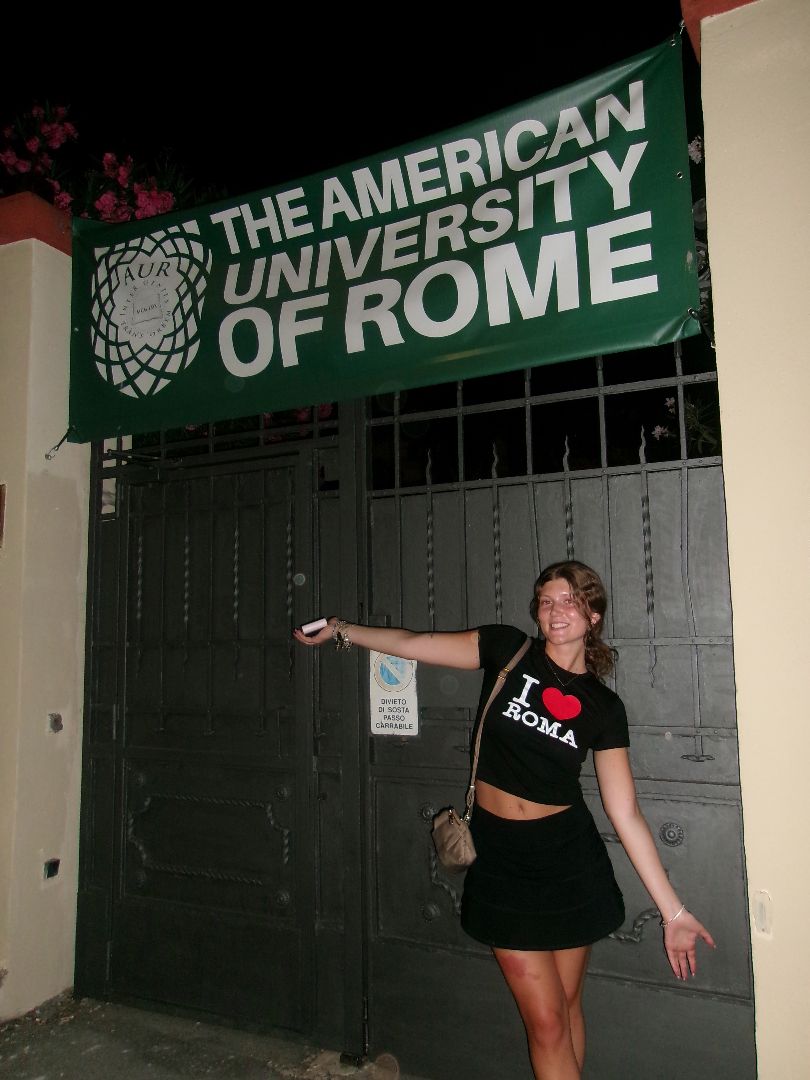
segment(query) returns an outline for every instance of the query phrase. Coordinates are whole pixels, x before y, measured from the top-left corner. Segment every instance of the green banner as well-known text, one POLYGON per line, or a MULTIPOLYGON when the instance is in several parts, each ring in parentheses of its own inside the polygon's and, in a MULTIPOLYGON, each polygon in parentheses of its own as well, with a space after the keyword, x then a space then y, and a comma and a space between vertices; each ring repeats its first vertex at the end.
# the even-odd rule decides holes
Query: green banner
POLYGON ((591 77, 454 130, 333 170, 207 207, 119 225, 74 221, 70 410, 70 440, 82 441, 354 398, 673 341, 700 332, 688 310, 699 307, 683 97, 680 37, 591 77))

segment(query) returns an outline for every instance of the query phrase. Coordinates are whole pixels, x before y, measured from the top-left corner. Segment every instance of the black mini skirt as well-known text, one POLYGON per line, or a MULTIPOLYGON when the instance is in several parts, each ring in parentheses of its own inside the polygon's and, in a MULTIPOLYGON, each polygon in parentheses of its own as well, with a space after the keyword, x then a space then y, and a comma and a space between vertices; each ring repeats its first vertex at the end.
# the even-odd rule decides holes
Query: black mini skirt
POLYGON ((478 857, 466 873, 461 909, 461 926, 470 937, 489 946, 519 950, 540 951, 573 948, 592 944, 619 928, 625 919, 624 904, 605 845, 584 800, 543 819, 505 819, 476 806, 471 819, 471 829, 478 857))

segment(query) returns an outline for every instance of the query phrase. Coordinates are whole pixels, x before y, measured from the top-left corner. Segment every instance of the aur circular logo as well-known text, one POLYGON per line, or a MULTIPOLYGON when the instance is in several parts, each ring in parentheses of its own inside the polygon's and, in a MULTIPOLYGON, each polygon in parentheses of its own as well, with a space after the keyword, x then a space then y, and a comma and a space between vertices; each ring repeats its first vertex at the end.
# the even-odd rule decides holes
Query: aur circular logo
POLYGON ((415 670, 415 661, 379 653, 373 664, 373 678, 378 685, 386 694, 394 694, 403 690, 413 681, 415 670))
POLYGON ((207 280, 212 264, 212 255, 199 238, 199 227, 194 220, 162 229, 140 238, 96 250, 96 267, 92 284, 91 339, 99 375, 120 392, 134 398, 154 397, 190 366, 199 348, 201 319, 207 280))

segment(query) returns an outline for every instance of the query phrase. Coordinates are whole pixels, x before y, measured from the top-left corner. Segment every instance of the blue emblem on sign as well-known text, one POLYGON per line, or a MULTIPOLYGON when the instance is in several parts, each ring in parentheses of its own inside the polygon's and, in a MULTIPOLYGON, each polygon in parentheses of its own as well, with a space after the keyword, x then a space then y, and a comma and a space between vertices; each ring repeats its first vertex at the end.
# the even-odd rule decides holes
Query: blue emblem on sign
POLYGON ((400 658, 389 656, 385 656, 380 659, 379 670, 381 679, 387 686, 394 687, 398 686, 410 672, 411 663, 400 658))
POLYGON ((415 661, 385 654, 378 654, 373 664, 373 676, 379 687, 387 694, 403 690, 413 681, 415 669, 415 661))

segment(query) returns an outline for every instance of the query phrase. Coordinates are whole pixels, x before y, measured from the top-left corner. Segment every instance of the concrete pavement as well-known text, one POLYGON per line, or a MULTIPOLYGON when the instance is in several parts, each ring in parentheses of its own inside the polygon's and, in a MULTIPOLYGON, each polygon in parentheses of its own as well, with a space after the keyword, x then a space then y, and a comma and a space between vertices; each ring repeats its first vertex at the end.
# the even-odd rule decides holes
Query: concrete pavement
POLYGON ((76 999, 67 993, 24 1016, 0 1025, 0 1079, 12 1080, 199 1080, 331 1080, 346 1077, 373 1080, 421 1080, 400 1072, 396 1060, 386 1053, 360 1067, 341 1064, 339 1051, 318 1048, 290 1039, 246 1032, 175 1016, 89 999, 76 999))

